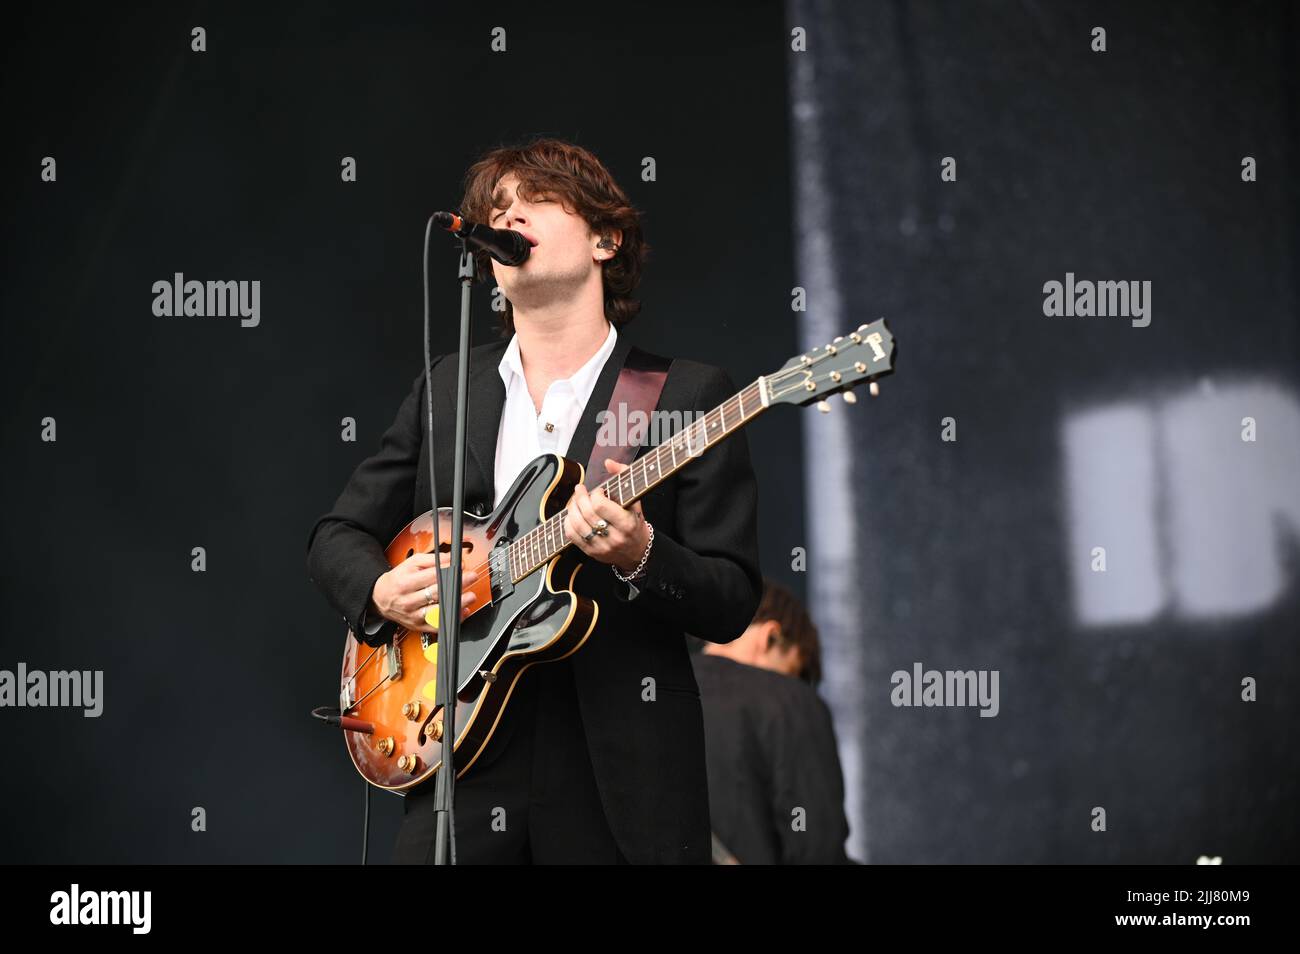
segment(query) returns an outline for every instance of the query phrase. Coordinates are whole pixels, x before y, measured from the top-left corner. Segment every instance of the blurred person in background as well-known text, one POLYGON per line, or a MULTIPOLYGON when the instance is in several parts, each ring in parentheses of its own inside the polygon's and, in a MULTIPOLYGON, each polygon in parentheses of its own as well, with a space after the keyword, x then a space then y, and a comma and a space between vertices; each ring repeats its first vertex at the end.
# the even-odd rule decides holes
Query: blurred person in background
POLYGON ((802 602, 785 586, 765 578, 761 601, 748 628, 735 640, 721 645, 692 637, 692 657, 704 712, 708 782, 715 862, 751 864, 853 864, 844 847, 849 831, 845 813, 843 779, 830 711, 815 689, 822 677, 818 632, 802 602))

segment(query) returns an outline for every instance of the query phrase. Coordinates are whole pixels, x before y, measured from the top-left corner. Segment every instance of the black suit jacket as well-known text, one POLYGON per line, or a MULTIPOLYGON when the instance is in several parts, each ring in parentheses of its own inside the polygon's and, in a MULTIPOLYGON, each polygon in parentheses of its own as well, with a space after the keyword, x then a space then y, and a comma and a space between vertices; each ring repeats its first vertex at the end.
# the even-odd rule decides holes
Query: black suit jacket
MULTIPOLYGON (((756 522, 757 487, 744 430, 731 434, 643 497, 641 506, 657 535, 637 587, 621 587, 608 566, 585 557, 574 588, 600 605, 596 630, 570 659, 594 772, 608 821, 622 851, 631 863, 709 863, 710 831, 702 714, 699 691, 683 634, 688 631, 725 643, 739 636, 751 621, 761 594, 756 522)), ((423 368, 375 453, 358 466, 331 511, 319 519, 308 538, 308 575, 356 634, 377 578, 390 568, 383 550, 399 530, 430 507, 423 368)), ((506 393, 497 367, 508 342, 503 340, 471 348, 465 482, 465 509, 483 515, 493 508, 496 442, 506 393)), ((709 411, 737 391, 725 370, 692 360, 674 359, 670 366, 658 407, 666 411, 709 411)), ((439 506, 451 506, 457 360, 455 354, 439 356, 431 374, 439 506)), ((565 456, 586 465, 596 439, 599 412, 606 409, 631 342, 621 335, 599 376, 565 456)))
POLYGON ((844 787, 831 713, 813 687, 796 678, 702 652, 692 655, 704 709, 711 817, 714 833, 742 864, 841 864, 851 862, 844 847, 850 831, 844 809, 844 787), (804 823, 797 829, 793 823, 797 809, 804 823))

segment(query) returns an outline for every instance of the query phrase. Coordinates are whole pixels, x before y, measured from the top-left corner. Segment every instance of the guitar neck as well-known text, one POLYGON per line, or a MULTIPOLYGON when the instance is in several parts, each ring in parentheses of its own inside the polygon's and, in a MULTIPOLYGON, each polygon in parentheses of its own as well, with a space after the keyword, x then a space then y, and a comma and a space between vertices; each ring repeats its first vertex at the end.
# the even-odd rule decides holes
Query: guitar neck
MULTIPOLYGON (((626 507, 757 416, 769 406, 763 376, 674 434, 671 438, 637 459, 624 471, 607 479, 597 487, 611 500, 626 507)), ((563 510, 520 537, 509 546, 509 565, 516 583, 561 553, 571 543, 564 537, 563 510)))

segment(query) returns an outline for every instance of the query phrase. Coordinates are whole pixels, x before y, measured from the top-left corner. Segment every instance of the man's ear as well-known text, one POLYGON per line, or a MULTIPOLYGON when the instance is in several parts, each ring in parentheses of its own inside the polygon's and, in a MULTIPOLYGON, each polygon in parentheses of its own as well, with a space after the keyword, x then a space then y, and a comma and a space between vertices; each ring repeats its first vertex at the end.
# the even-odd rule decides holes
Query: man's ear
POLYGON ((764 628, 764 652, 770 652, 776 649, 779 644, 781 632, 780 623, 776 620, 768 620, 761 624, 764 628))

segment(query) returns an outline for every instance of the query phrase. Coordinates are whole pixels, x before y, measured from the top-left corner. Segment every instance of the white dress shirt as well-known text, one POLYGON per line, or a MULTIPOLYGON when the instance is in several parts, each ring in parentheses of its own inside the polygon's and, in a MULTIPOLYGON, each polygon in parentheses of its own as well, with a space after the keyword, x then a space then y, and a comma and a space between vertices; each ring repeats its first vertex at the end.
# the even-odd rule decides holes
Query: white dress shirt
POLYGON ((617 333, 613 325, 609 323, 607 337, 599 350, 570 378, 552 381, 543 400, 541 414, 536 411, 523 371, 517 333, 512 337, 499 364, 499 371, 505 385, 506 395, 497 441, 494 476, 495 490, 494 508, 498 505, 522 469, 539 455, 549 452, 565 455, 602 369, 617 342, 617 333))

